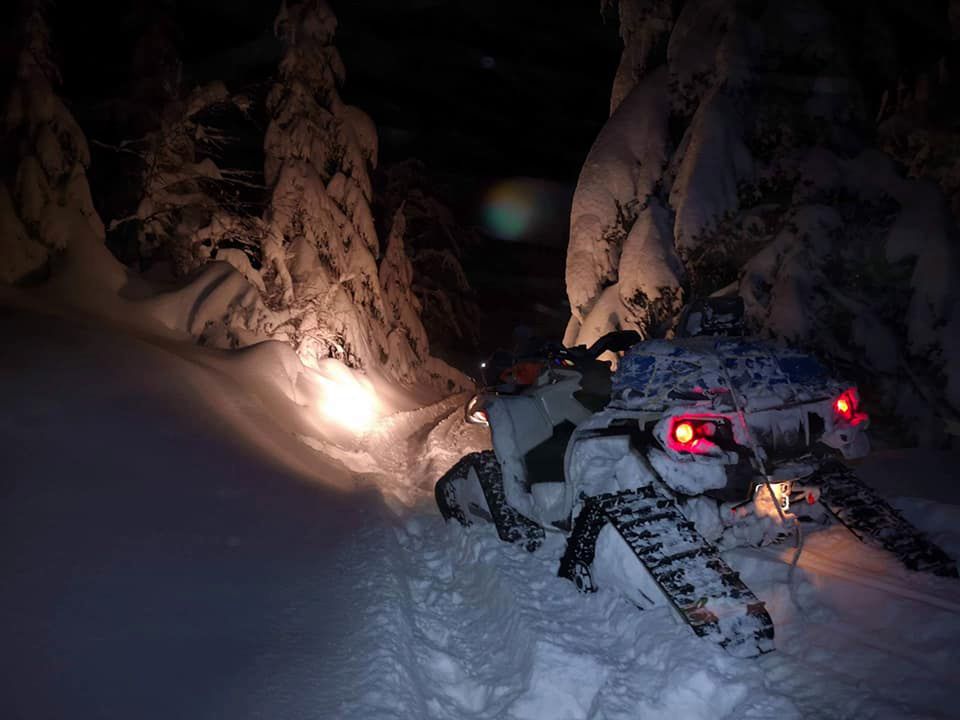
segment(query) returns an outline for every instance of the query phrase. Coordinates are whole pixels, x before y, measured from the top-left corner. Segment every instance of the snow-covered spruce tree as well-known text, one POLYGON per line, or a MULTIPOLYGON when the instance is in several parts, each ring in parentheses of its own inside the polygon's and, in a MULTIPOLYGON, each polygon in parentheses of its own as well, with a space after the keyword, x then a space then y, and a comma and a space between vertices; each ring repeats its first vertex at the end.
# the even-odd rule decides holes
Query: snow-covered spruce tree
POLYGON ((475 232, 458 224, 452 212, 432 191, 425 167, 419 161, 411 159, 391 165, 382 172, 382 187, 375 210, 387 218, 392 218, 399 210, 404 220, 404 244, 413 269, 412 288, 421 306, 421 319, 434 346, 442 347, 444 339, 452 344, 476 346, 478 342, 476 331, 480 314, 475 295, 462 266, 462 259, 468 246, 479 242, 475 232))
POLYGON ((410 382, 416 379, 415 370, 427 355, 429 347, 427 335, 420 319, 421 305, 413 294, 413 272, 411 263, 405 251, 404 241, 406 223, 402 207, 394 214, 387 240, 385 252, 379 268, 379 278, 386 317, 388 318, 389 330, 387 335, 389 362, 403 380, 410 382))
POLYGON ((675 4, 667 43, 650 42, 662 32, 665 9, 642 0, 622 0, 619 9, 626 25, 653 16, 650 33, 631 26, 622 33, 627 43, 615 90, 632 85, 589 152, 573 201, 566 284, 573 313, 565 342, 588 342, 612 327, 634 327, 647 334, 666 332, 685 298, 722 291, 742 294, 754 327, 762 333, 816 348, 863 384, 875 408, 918 419, 909 426, 917 436, 935 439, 960 405, 960 296, 956 229, 937 187, 903 178, 886 155, 870 147, 871 116, 858 74, 863 52, 883 46, 873 35, 891 31, 882 8, 864 4, 864 33, 848 33, 832 9, 808 0, 753 2, 696 0, 675 4))
POLYGON ((103 243, 104 228, 93 206, 86 174, 90 159, 88 146, 84 135, 54 89, 60 80, 59 71, 51 57, 49 31, 46 15, 49 3, 38 0, 27 5, 22 24, 21 42, 12 90, 3 113, 3 143, 12 162, 5 168, 0 189, 0 281, 7 283, 28 282, 46 277, 58 260, 72 249, 76 254, 103 243))
POLYGON ((206 121, 216 112, 232 106, 246 111, 249 101, 245 96, 232 97, 222 82, 211 82, 193 89, 180 98, 179 88, 174 88, 156 127, 139 142, 126 143, 126 149, 140 155, 142 163, 140 200, 133 215, 110 222, 110 230, 114 231, 127 223, 135 223, 138 256, 144 265, 156 257, 168 259, 175 276, 189 276, 212 259, 228 261, 255 285, 260 280, 253 266, 259 263, 259 243, 262 225, 257 218, 244 211, 235 200, 235 186, 250 183, 245 172, 220 167, 213 158, 229 139, 222 130, 206 121))
POLYGON ((327 3, 317 0, 283 4, 274 27, 285 48, 276 80, 266 99, 270 120, 265 139, 265 178, 271 194, 265 217, 262 272, 267 306, 288 318, 271 333, 294 344, 302 360, 309 365, 331 356, 356 367, 377 368, 404 382, 428 379, 451 390, 460 380, 455 372, 431 358, 410 283, 411 273, 403 248, 403 220, 395 217, 383 262, 378 266, 379 245, 371 209, 370 169, 377 163, 377 137, 372 121, 360 110, 342 102, 337 88, 344 80, 344 67, 333 42, 337 22, 327 3))
POLYGON ((261 196, 263 187, 255 182, 261 173, 226 167, 221 159, 234 141, 238 121, 250 125, 248 112, 251 102, 245 95, 231 95, 223 82, 213 81, 190 87, 180 55, 175 2, 162 0, 146 8, 133 9, 123 23, 132 27, 136 36, 127 86, 112 104, 122 130, 129 135, 115 147, 99 144, 118 153, 111 161, 126 160, 118 165, 137 177, 136 189, 111 198, 117 217, 108 223, 108 243, 128 262, 145 269, 158 260, 167 261, 174 277, 190 277, 211 259, 224 260, 235 266, 248 280, 256 284, 260 236, 259 207, 249 209, 239 196, 261 196), (223 128, 232 121, 231 132, 223 128))
MULTIPOLYGON (((672 9, 675 4, 672 0, 621 0, 617 3, 619 14, 620 34, 624 47, 611 92, 610 110, 612 114, 636 84, 663 55, 673 22, 672 9)), ((615 0, 603 0, 602 5, 603 10, 614 4, 615 0)))

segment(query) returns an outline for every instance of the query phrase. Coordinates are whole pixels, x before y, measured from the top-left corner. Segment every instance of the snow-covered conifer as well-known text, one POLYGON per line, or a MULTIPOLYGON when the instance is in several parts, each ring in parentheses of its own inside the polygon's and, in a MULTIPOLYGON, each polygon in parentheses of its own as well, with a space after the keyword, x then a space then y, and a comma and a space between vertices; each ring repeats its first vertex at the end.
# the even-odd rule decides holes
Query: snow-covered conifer
POLYGON ((12 90, 3 113, 3 140, 12 151, 14 163, 12 176, 4 177, 0 190, 0 280, 7 283, 26 281, 45 276, 53 264, 73 246, 103 244, 104 229, 92 201, 85 171, 91 161, 86 138, 55 90, 60 80, 59 70, 52 59, 47 18, 48 2, 37 0, 26 6, 21 32, 21 41, 12 90))
POLYGON ((370 170, 377 164, 377 135, 371 119, 359 109, 343 102, 338 91, 345 78, 345 68, 333 42, 337 20, 325 1, 284 2, 274 28, 284 47, 277 78, 266 99, 270 119, 265 138, 265 176, 271 195, 264 218, 263 271, 266 304, 289 317, 276 331, 292 339, 302 360, 310 365, 330 356, 362 368, 378 368, 403 381, 412 383, 429 357, 426 335, 419 317, 419 305, 411 288, 412 272, 403 249, 403 214, 394 216, 384 258, 378 267, 380 246, 371 209, 372 193, 370 170))
POLYGON ((462 265, 464 255, 468 248, 479 241, 474 231, 459 224, 450 209, 440 200, 431 186, 424 165, 414 159, 390 165, 384 172, 383 186, 377 211, 388 218, 401 211, 404 219, 404 247, 412 265, 412 289, 421 306, 421 319, 434 345, 447 341, 461 346, 465 343, 473 347, 478 343, 477 328, 480 312, 476 298, 462 265))
MULTIPOLYGON (((573 200, 566 278, 572 314, 565 342, 589 342, 614 327, 631 327, 652 335, 667 330, 685 298, 721 292, 742 294, 755 331, 817 348, 875 393, 877 410, 928 419, 912 429, 936 438, 943 419, 955 418, 960 404, 960 351, 952 335, 960 309, 960 290, 945 278, 960 276, 960 254, 954 222, 936 188, 905 179, 862 131, 873 117, 865 103, 856 38, 843 30, 834 10, 811 0, 775 0, 747 5, 730 0, 694 0, 678 5, 675 18, 657 3, 629 0, 620 4, 624 55, 613 91, 613 112, 586 159, 573 200), (665 53, 650 51, 660 44, 664 32, 669 34, 665 53)), ((888 101, 892 138, 909 102, 929 97, 929 81, 888 101)), ((883 30, 883 11, 876 11, 870 32, 883 30)), ((913 166, 929 162, 918 152, 913 166)))

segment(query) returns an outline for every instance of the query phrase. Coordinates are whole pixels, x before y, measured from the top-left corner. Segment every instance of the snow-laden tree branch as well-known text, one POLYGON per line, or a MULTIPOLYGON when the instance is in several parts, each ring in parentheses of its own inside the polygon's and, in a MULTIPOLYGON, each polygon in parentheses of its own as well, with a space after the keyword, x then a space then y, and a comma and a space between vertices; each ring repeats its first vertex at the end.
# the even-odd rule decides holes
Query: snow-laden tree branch
MULTIPOLYGON (((818 348, 867 386, 881 412, 921 419, 909 431, 935 439, 960 404, 960 289, 952 278, 960 277, 960 256, 956 227, 936 187, 903 178, 887 157, 869 147, 871 138, 863 132, 873 118, 864 104, 858 50, 875 42, 846 34, 830 8, 812 1, 780 0, 744 4, 731 0, 693 0, 681 4, 625 0, 619 2, 624 53, 613 91, 612 114, 587 157, 573 201, 566 276, 572 315, 565 342, 589 342, 614 327, 631 327, 653 336, 667 331, 685 297, 739 291, 758 332, 818 348), (935 402, 919 387, 941 386, 944 395, 935 402)), ((887 137, 904 136, 904 108, 927 92, 922 84, 887 104, 887 137)), ((864 31, 883 33, 884 27, 882 18, 864 31)), ((911 158, 915 168, 927 162, 919 151, 911 158)))

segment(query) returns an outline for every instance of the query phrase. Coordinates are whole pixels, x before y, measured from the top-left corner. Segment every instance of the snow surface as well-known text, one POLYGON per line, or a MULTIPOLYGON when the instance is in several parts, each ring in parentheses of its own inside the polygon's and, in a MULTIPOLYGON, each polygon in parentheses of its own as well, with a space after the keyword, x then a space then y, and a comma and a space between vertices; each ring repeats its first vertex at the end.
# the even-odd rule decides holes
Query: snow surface
MULTIPOLYGON (((554 534, 536 556, 500 542, 490 527, 444 525, 432 502, 432 482, 463 453, 485 446, 485 432, 461 422, 462 395, 431 403, 377 384, 379 422, 365 434, 337 434, 315 413, 291 349, 276 342, 233 353, 204 348, 148 331, 28 309, 7 292, 0 318, 0 386, 5 410, 0 419, 7 463, 0 485, 0 545, 2 552, 0 718, 595 718, 949 718, 957 715, 952 682, 960 655, 960 582, 907 572, 886 554, 861 545, 840 527, 809 534, 792 585, 787 584, 791 547, 732 551, 724 555, 768 606, 776 624, 778 651, 757 660, 738 660, 697 638, 664 607, 641 612, 610 590, 584 597, 555 573, 563 539, 554 534)), ((953 481, 957 456, 902 452, 868 459, 861 471, 949 551, 960 554, 960 496, 953 481)))

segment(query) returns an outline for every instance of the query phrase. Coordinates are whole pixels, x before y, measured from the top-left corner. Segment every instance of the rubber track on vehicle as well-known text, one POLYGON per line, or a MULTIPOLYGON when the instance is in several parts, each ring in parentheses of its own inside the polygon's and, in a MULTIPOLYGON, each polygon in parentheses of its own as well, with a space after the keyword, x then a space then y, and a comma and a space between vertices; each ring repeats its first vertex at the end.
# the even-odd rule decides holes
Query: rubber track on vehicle
POLYGON ((455 491, 453 483, 455 480, 464 479, 472 463, 471 454, 462 458, 435 483, 435 498, 437 506, 445 520, 456 519, 461 525, 468 526, 473 523, 467 518, 463 508, 456 501, 455 491))
POLYGON ((437 503, 445 518, 453 517, 466 526, 472 524, 461 507, 455 503, 451 491, 453 481, 466 478, 471 467, 475 470, 492 519, 501 540, 521 545, 531 553, 539 548, 545 537, 545 531, 536 523, 511 507, 506 501, 500 464, 495 454, 492 450, 467 454, 438 481, 435 488, 437 503))
POLYGON ((822 504, 860 540, 884 549, 895 555, 907 568, 947 577, 958 577, 957 562, 947 555, 944 551, 910 523, 872 488, 859 479, 853 470, 839 461, 831 460, 824 463, 805 483, 820 487, 822 504))
POLYGON ((733 655, 740 657, 753 657, 774 649, 774 630, 772 621, 763 604, 721 557, 717 549, 704 539, 678 509, 672 498, 659 492, 652 484, 634 490, 589 497, 577 520, 560 565, 559 575, 573 580, 575 567, 589 567, 594 561, 597 537, 607 523, 615 528, 650 574, 673 606, 698 636, 714 641, 733 655))

